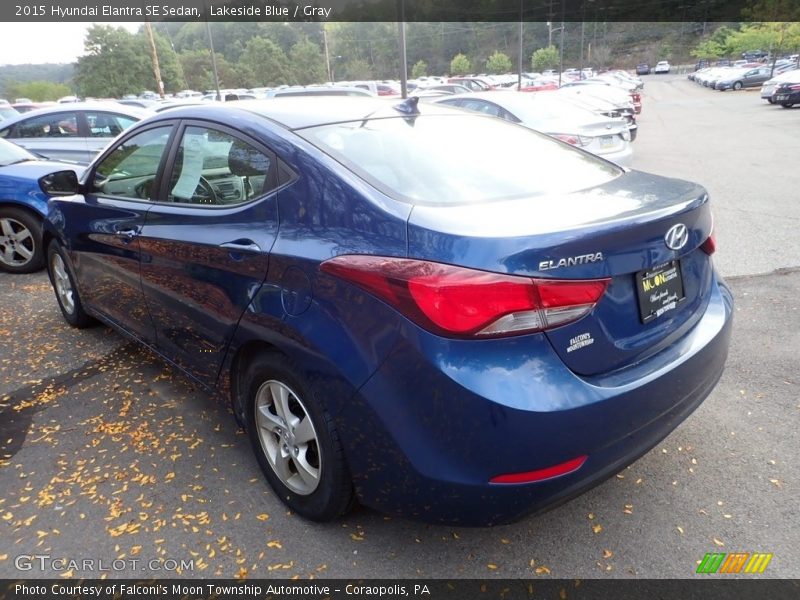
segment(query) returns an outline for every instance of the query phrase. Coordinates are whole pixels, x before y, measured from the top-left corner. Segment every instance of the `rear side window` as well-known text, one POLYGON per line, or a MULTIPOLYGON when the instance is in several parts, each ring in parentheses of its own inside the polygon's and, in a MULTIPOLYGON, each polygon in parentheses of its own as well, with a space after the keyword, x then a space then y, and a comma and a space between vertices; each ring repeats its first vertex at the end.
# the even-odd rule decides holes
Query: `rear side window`
POLYGON ((530 130, 495 118, 465 115, 434 115, 377 119, 320 126, 297 131, 302 136, 387 195, 406 202, 435 206, 480 203, 522 197, 567 193, 599 185, 615 178, 623 172, 619 167, 530 130))
POLYGON ((91 137, 115 137, 121 133, 136 122, 136 119, 121 114, 101 111, 86 111, 85 114, 88 129, 91 137))

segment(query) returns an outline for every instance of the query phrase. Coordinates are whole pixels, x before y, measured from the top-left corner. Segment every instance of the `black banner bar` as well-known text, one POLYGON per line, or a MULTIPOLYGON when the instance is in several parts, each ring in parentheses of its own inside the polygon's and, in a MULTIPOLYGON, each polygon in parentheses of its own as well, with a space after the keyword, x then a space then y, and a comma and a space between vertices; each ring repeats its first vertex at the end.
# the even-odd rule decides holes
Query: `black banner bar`
POLYGON ((796 600, 800 595, 800 580, 754 579, 750 577, 725 576, 705 579, 677 580, 364 580, 86 580, 0 580, 0 600, 119 600, 132 598, 173 600, 397 600, 409 598, 424 600, 480 600, 484 599, 521 600, 641 600, 796 600))
POLYGON ((0 3, 0 20, 14 22, 107 21, 111 22, 166 21, 186 22, 197 21, 335 21, 394 22, 401 13, 405 22, 484 22, 544 21, 586 22, 590 21, 707 22, 778 21, 800 20, 800 3, 758 0, 433 0, 9 0, 0 3))

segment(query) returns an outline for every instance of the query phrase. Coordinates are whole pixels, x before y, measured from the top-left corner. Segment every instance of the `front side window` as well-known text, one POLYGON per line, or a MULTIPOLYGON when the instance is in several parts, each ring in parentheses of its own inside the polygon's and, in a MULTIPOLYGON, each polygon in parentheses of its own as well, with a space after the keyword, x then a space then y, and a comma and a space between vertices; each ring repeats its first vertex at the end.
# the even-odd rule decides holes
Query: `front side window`
POLYGON ((170 180, 168 201, 181 203, 220 206, 243 203, 267 193, 276 187, 276 162, 273 156, 258 149, 246 142, 225 132, 205 127, 191 126, 186 128, 179 146, 170 180))
POLYGON ((163 126, 142 132, 128 139, 119 145, 97 165, 94 177, 92 191, 98 194, 141 200, 151 199, 154 192, 154 182, 173 126, 163 126))
POLYGON ((24 120, 16 124, 12 129, 8 137, 17 139, 26 138, 40 138, 44 137, 53 138, 79 137, 77 112, 64 112, 45 115, 41 115, 24 120))

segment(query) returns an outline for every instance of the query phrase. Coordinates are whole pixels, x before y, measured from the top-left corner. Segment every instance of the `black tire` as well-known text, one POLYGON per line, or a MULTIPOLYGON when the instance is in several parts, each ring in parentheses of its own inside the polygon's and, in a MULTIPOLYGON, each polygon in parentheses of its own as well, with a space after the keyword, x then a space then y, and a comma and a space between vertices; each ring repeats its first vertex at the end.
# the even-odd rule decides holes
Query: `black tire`
POLYGON ((736 83, 735 81, 732 87, 734 91, 736 91, 741 90, 743 86, 742 82, 737 81, 736 83))
POLYGON ((771 98, 767 98, 768 103, 773 104, 776 102, 771 98))
POLYGON ((63 250, 55 240, 49 244, 47 254, 47 271, 64 319, 72 326, 78 328, 84 328, 93 324, 95 320, 84 311, 78 290, 75 283, 75 279, 63 250))
POLYGON ((2 207, 0 211, 0 270, 12 273, 28 273, 40 270, 44 265, 44 252, 42 246, 42 232, 41 219, 25 210, 11 207, 2 207))
POLYGON ((794 103, 786 102, 785 102, 780 105, 784 108, 792 108, 794 105, 794 103))
POLYGON ((253 359, 243 375, 241 390, 246 408, 246 426, 253 450, 267 480, 279 498, 291 509, 300 515, 314 521, 330 521, 347 512, 354 503, 354 490, 341 443, 332 418, 316 398, 300 373, 285 356, 277 353, 264 353, 253 359), (275 407, 281 403, 281 394, 285 394, 284 410, 275 407))

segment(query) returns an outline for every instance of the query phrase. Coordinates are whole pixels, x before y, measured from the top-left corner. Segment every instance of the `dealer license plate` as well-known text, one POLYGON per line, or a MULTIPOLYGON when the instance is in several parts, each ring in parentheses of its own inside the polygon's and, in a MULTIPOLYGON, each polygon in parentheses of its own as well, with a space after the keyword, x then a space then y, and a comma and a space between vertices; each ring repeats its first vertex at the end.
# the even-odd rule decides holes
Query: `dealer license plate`
POLYGON ((685 298, 680 261, 674 260, 647 270, 638 272, 635 277, 641 321, 646 323, 676 309, 679 303, 685 298))

